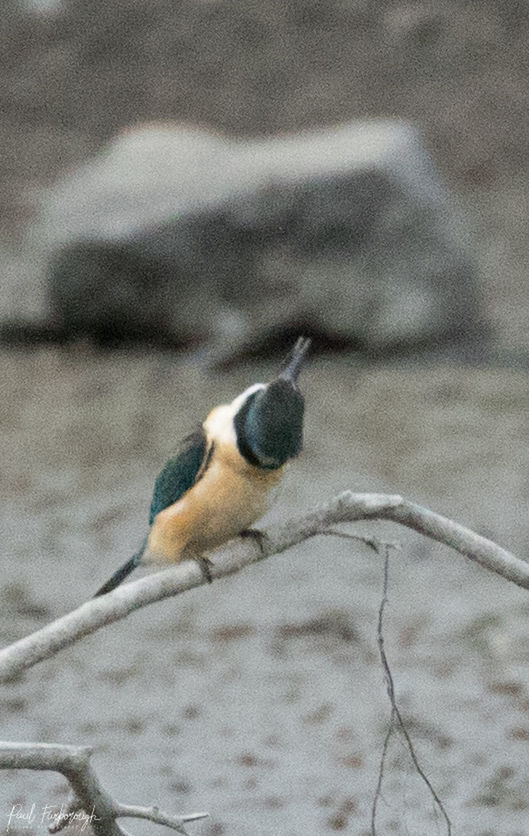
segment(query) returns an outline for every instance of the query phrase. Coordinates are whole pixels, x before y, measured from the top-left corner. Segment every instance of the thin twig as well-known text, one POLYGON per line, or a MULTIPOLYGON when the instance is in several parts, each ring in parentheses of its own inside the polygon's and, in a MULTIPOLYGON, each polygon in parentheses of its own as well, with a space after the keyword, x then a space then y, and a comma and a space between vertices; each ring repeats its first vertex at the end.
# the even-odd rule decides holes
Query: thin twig
MULTIPOLYGON (((261 559, 280 553, 336 524, 375 519, 390 520, 411 528, 458 551, 472 560, 524 588, 529 589, 529 565, 491 541, 452 521, 427 509, 393 495, 359 494, 346 491, 325 504, 302 516, 267 530, 259 546, 250 542, 235 542, 220 557, 216 556, 212 572, 213 579, 227 576, 261 559)), ((8 680, 40 661, 47 658, 100 628, 123 618, 135 610, 205 583, 204 575, 195 561, 186 561, 176 566, 124 585, 108 594, 87 602, 77 609, 29 636, 0 651, 0 681, 8 680)))
POLYGON ((145 807, 133 805, 115 804, 114 809, 116 818, 127 817, 146 819, 157 824, 163 825, 175 830, 180 833, 186 833, 182 825, 200 820, 208 817, 209 813, 200 813, 181 816, 177 816, 160 811, 157 806, 145 807))
POLYGON ((390 719, 384 741, 379 765, 379 769, 376 788, 373 800, 371 814, 371 832, 372 836, 376 836, 376 818, 378 803, 382 795, 382 787, 385 769, 385 765, 390 739, 394 730, 395 713, 392 708, 390 719))
POLYGON ((362 543, 373 550, 377 553, 381 552, 382 548, 387 547, 397 550, 401 550, 401 545, 394 541, 387 541, 374 537, 363 535, 359 535, 333 528, 325 528, 316 533, 319 535, 327 535, 356 541, 362 543))
MULTIPOLYGON (((391 706, 390 731, 393 727, 395 718, 406 743, 408 751, 416 771, 426 786, 445 820, 447 828, 447 835, 451 836, 452 830, 451 822, 443 803, 420 764, 411 739, 396 701, 394 682, 384 644, 383 624, 384 612, 388 599, 389 559, 389 548, 386 548, 384 558, 383 593, 379 609, 377 629, 377 640, 380 658, 384 673, 387 691, 391 706)), ((376 808, 382 783, 385 752, 383 754, 372 811, 372 834, 375 836, 375 822, 376 808)), ((389 735, 386 735, 385 750, 389 739, 389 735)))

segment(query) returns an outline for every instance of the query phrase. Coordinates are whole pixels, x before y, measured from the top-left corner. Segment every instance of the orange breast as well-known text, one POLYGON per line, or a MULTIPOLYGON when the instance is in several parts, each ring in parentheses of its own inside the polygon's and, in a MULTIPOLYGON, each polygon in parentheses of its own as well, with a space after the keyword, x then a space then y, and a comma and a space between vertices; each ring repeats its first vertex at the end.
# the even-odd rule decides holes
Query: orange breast
POLYGON ((265 513, 269 504, 270 492, 280 481, 283 469, 272 471, 260 470, 247 463, 232 444, 216 443, 212 459, 204 475, 180 500, 157 515, 152 526, 145 559, 155 562, 177 562, 188 557, 199 556, 213 550, 249 527, 265 513))

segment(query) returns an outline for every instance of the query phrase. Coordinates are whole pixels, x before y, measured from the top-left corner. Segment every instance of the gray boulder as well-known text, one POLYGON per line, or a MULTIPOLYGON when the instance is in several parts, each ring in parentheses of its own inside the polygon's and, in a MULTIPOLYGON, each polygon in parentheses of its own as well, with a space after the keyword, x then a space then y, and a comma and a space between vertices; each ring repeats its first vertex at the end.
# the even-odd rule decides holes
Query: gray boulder
POLYGON ((120 136, 106 150, 67 176, 47 194, 40 233, 47 270, 48 294, 54 325, 70 335, 88 335, 103 339, 117 337, 163 338, 182 344, 202 343, 234 353, 272 332, 299 326, 376 351, 436 342, 475 331, 478 317, 475 271, 455 204, 436 173, 418 131, 402 121, 374 120, 262 140, 230 139, 196 129, 174 125, 141 127, 120 136))

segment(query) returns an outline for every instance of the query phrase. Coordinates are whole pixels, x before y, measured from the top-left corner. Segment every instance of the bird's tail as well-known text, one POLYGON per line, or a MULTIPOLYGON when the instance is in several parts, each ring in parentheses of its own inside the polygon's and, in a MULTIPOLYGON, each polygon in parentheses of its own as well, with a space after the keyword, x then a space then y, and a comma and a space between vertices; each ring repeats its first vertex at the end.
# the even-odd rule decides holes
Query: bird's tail
POLYGON ((147 544, 147 538, 145 538, 140 549, 124 564, 120 567, 100 589, 95 593, 94 597, 98 597, 111 591, 121 584, 126 577, 139 565, 147 544))

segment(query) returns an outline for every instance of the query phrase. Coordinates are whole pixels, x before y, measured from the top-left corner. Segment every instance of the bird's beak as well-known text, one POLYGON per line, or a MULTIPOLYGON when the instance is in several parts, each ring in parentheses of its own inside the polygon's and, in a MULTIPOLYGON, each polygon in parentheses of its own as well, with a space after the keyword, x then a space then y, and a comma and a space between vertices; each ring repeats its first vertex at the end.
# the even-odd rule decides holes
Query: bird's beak
POLYGON ((279 378, 287 380, 295 385, 311 344, 311 338, 299 337, 292 351, 287 356, 283 362, 279 378))

